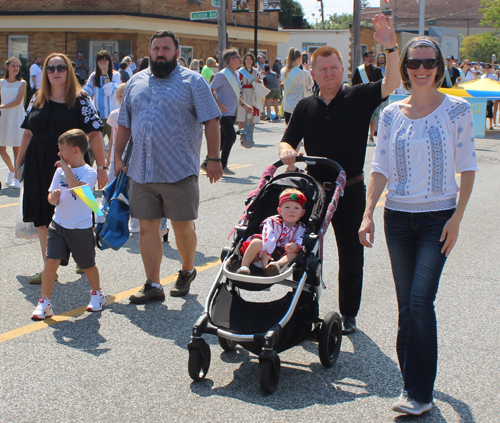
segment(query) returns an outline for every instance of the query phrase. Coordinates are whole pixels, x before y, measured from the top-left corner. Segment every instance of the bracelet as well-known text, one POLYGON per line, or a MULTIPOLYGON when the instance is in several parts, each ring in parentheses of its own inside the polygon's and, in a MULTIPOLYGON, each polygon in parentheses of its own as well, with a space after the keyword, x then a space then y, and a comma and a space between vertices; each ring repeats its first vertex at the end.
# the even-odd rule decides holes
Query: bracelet
POLYGON ((387 53, 392 53, 396 51, 399 47, 399 46, 397 43, 396 46, 387 49, 386 47, 385 52, 387 53))
POLYGON ((211 161, 217 162, 221 162, 221 158, 212 158, 206 157, 206 160, 211 161))
POLYGON ((97 169, 100 170, 108 170, 108 167, 106 166, 97 166, 97 169))

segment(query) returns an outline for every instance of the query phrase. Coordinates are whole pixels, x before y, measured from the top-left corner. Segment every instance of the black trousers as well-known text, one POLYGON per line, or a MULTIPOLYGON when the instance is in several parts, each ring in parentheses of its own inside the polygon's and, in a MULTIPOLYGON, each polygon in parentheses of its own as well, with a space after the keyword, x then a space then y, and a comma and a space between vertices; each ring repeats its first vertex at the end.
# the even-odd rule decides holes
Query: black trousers
MULTIPOLYGON (((335 234, 338 251, 339 265, 338 279, 339 283, 339 306, 341 314, 355 317, 359 310, 361 299, 363 275, 364 253, 364 248, 360 243, 358 233, 362 220, 366 204, 366 188, 363 181, 361 181, 345 188, 344 196, 340 198, 337 209, 332 219, 332 224, 335 234)), ((326 191, 326 201, 330 201, 334 191, 326 191)))
POLYGON ((227 167, 228 159, 233 145, 236 139, 236 133, 234 127, 235 116, 223 116, 220 120, 221 146, 221 161, 223 169, 227 167))

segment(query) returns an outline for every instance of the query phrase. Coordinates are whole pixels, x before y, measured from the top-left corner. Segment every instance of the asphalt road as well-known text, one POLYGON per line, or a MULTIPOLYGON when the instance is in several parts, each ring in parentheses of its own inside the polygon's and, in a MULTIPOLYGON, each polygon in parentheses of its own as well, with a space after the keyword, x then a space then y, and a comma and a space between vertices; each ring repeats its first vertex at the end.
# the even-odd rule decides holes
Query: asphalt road
MULTIPOLYGON (((206 381, 192 383, 187 371, 187 348, 193 324, 202 311, 205 297, 218 269, 217 260, 231 230, 241 216, 246 196, 256 186, 265 167, 277 159, 277 146, 284 129, 284 123, 257 125, 255 149, 246 150, 235 144, 229 165, 237 174, 211 185, 203 175, 200 179, 201 197, 200 216, 196 223, 198 238, 196 261, 199 273, 189 296, 143 306, 131 305, 126 298, 146 281, 136 233, 120 251, 97 251, 97 260, 103 288, 110 304, 101 312, 92 314, 84 311, 89 298, 89 284, 84 276, 76 275, 74 263, 59 270, 60 282, 55 287, 52 299, 56 316, 49 321, 33 323, 29 318, 40 296, 40 286, 28 284, 28 278, 43 268, 38 242, 13 238, 19 191, 9 188, 0 190, 0 250, 1 264, 0 287, 0 422, 327 422, 491 422, 498 421, 500 367, 498 363, 500 344, 499 316, 499 239, 497 233, 500 190, 498 171, 500 167, 500 131, 490 131, 485 139, 475 140, 480 169, 461 229, 459 241, 445 266, 436 303, 439 337, 439 363, 435 391, 435 408, 420 419, 401 417, 389 409, 403 387, 396 356, 397 304, 382 227, 382 206, 376 209, 376 243, 374 249, 366 251, 363 299, 356 333, 343 339, 342 349, 335 367, 326 370, 319 362, 316 343, 308 341, 280 354, 282 366, 280 383, 274 395, 264 395, 259 388, 259 364, 256 356, 239 347, 232 353, 223 353, 214 336, 205 336, 213 351, 211 365, 206 381)), ((336 255, 333 236, 330 230, 325 243, 324 277, 328 287, 321 298, 320 315, 337 310, 336 255)), ((172 233, 169 244, 165 244, 161 275, 165 284, 174 281, 180 260, 172 233)), ((0 180, 5 181, 7 170, 3 162, 0 166, 0 180)), ((374 149, 368 148, 366 171, 374 149)))

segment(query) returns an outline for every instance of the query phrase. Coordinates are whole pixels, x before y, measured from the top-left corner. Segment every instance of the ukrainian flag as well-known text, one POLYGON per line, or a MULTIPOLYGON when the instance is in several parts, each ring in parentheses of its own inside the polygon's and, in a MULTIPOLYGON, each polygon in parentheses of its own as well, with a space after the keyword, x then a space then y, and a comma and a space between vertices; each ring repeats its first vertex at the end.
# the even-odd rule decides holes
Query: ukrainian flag
POLYGON ((99 216, 104 216, 104 214, 101 209, 100 209, 93 192, 89 185, 88 184, 80 186, 70 189, 95 213, 99 216))

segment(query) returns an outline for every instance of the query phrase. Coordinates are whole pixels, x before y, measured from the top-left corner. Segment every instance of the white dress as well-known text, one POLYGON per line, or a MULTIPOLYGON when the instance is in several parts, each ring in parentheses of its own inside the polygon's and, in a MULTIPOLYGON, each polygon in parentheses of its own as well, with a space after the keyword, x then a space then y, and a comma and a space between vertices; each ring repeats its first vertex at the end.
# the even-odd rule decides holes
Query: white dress
MULTIPOLYGON (((19 105, 12 108, 1 110, 0 121, 0 146, 8 146, 19 147, 21 144, 22 138, 24 131, 21 127, 25 113, 23 102, 22 101, 19 105)), ((6 79, 0 79, 0 94, 2 104, 8 104, 15 100, 18 94, 23 81, 17 81, 13 83, 9 83, 6 79)))

